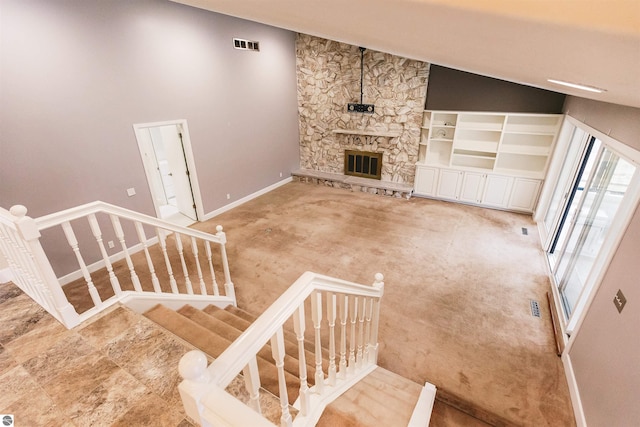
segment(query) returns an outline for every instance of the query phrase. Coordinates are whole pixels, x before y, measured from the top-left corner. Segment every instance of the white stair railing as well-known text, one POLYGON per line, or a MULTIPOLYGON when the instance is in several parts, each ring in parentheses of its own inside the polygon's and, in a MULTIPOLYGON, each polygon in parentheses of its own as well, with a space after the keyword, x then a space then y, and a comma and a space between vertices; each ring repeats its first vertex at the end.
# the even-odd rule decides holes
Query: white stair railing
POLYGON ((27 216, 27 208, 19 205, 7 210, 0 208, 0 253, 7 259, 14 283, 69 329, 119 301, 140 311, 160 302, 173 307, 189 303, 202 306, 215 302, 225 305, 236 304, 234 288, 230 275, 226 251, 226 236, 219 225, 215 235, 184 227, 113 205, 98 201, 34 219, 27 216), (66 296, 64 284, 79 278, 71 286, 79 298, 92 302, 92 307, 79 314, 66 296), (74 260, 77 266, 75 271, 62 277, 57 276, 49 259, 55 259, 58 263, 67 265, 74 260), (106 235, 120 246, 110 255, 105 245, 106 235), (213 265, 221 265, 224 284, 224 296, 220 291, 216 276, 220 270, 213 265), (58 239, 43 246, 42 232, 49 233, 58 239), (53 248, 53 257, 48 257, 44 247, 53 248), (212 246, 219 247, 219 259, 212 250, 212 246), (96 286, 99 280, 103 285, 96 286))
POLYGON ((280 426, 314 426, 328 404, 375 369, 377 365, 379 308, 384 286, 382 274, 376 274, 373 286, 366 286, 309 272, 306 272, 207 368, 205 354, 197 350, 187 353, 180 361, 179 371, 184 380, 179 386, 186 414, 204 426, 273 426, 263 415, 259 404, 260 380, 256 357, 261 348, 269 342, 278 374, 278 391, 272 391, 280 400, 280 426), (299 370, 297 384, 286 384, 284 372, 284 324, 292 319, 298 348, 299 370), (240 372, 244 375, 245 384, 249 398, 245 405, 224 390, 240 372), (289 408, 288 390, 297 390, 298 397, 294 405, 298 414, 293 416, 289 408), (309 388, 307 368, 315 365, 314 385, 309 388), (323 371, 323 348, 328 349, 328 372, 323 371), (351 336, 346 337, 347 316, 351 321, 351 336), (314 352, 314 361, 306 360, 305 351, 314 352), (311 317, 305 316, 305 303, 311 307, 311 317), (339 336, 334 332, 337 318, 340 324, 339 336), (306 330, 313 331, 313 337, 305 336, 306 330))

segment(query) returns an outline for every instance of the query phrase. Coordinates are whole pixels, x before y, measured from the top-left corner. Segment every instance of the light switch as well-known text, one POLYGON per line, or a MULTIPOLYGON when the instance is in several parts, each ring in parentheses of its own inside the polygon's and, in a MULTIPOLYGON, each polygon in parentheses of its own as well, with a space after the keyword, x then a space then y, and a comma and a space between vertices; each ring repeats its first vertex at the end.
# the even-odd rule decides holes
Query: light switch
POLYGON ((136 193, 135 188, 132 187, 127 189, 127 193, 129 197, 134 196, 136 193))
POLYGON ((618 291, 613 300, 614 304, 619 312, 620 314, 626 304, 627 301, 625 296, 624 295, 621 290, 618 290, 618 291))

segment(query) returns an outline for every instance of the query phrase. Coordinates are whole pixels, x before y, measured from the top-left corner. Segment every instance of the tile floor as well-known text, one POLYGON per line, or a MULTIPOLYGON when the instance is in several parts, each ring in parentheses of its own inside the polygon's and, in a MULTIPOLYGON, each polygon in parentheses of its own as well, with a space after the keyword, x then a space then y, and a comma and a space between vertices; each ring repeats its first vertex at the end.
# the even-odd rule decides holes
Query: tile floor
POLYGON ((147 319, 117 305, 94 319, 69 331, 11 283, 0 284, 0 370, 0 414, 14 414, 15 426, 127 426, 142 425, 187 427, 193 425, 185 415, 177 388, 180 379, 177 370, 179 358, 192 348, 178 339, 170 335, 147 319))

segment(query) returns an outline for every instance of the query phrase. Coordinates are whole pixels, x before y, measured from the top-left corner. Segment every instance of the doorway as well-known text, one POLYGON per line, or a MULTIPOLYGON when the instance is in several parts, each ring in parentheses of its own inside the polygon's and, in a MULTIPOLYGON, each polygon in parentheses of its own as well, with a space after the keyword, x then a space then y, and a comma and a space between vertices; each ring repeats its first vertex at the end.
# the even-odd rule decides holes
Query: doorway
POLYGON ((162 122, 133 125, 153 201, 157 217, 179 225, 187 226, 197 221, 202 216, 200 195, 195 170, 186 120, 178 120, 174 121, 162 122))

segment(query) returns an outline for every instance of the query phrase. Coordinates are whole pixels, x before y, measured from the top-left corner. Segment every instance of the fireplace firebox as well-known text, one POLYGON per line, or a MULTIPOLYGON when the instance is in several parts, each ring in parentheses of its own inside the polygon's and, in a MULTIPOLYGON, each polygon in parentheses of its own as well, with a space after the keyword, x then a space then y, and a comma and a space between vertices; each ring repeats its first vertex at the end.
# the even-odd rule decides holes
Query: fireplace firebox
POLYGON ((381 180, 382 157, 382 153, 351 150, 345 150, 344 163, 344 174, 361 177, 376 179, 381 180))

